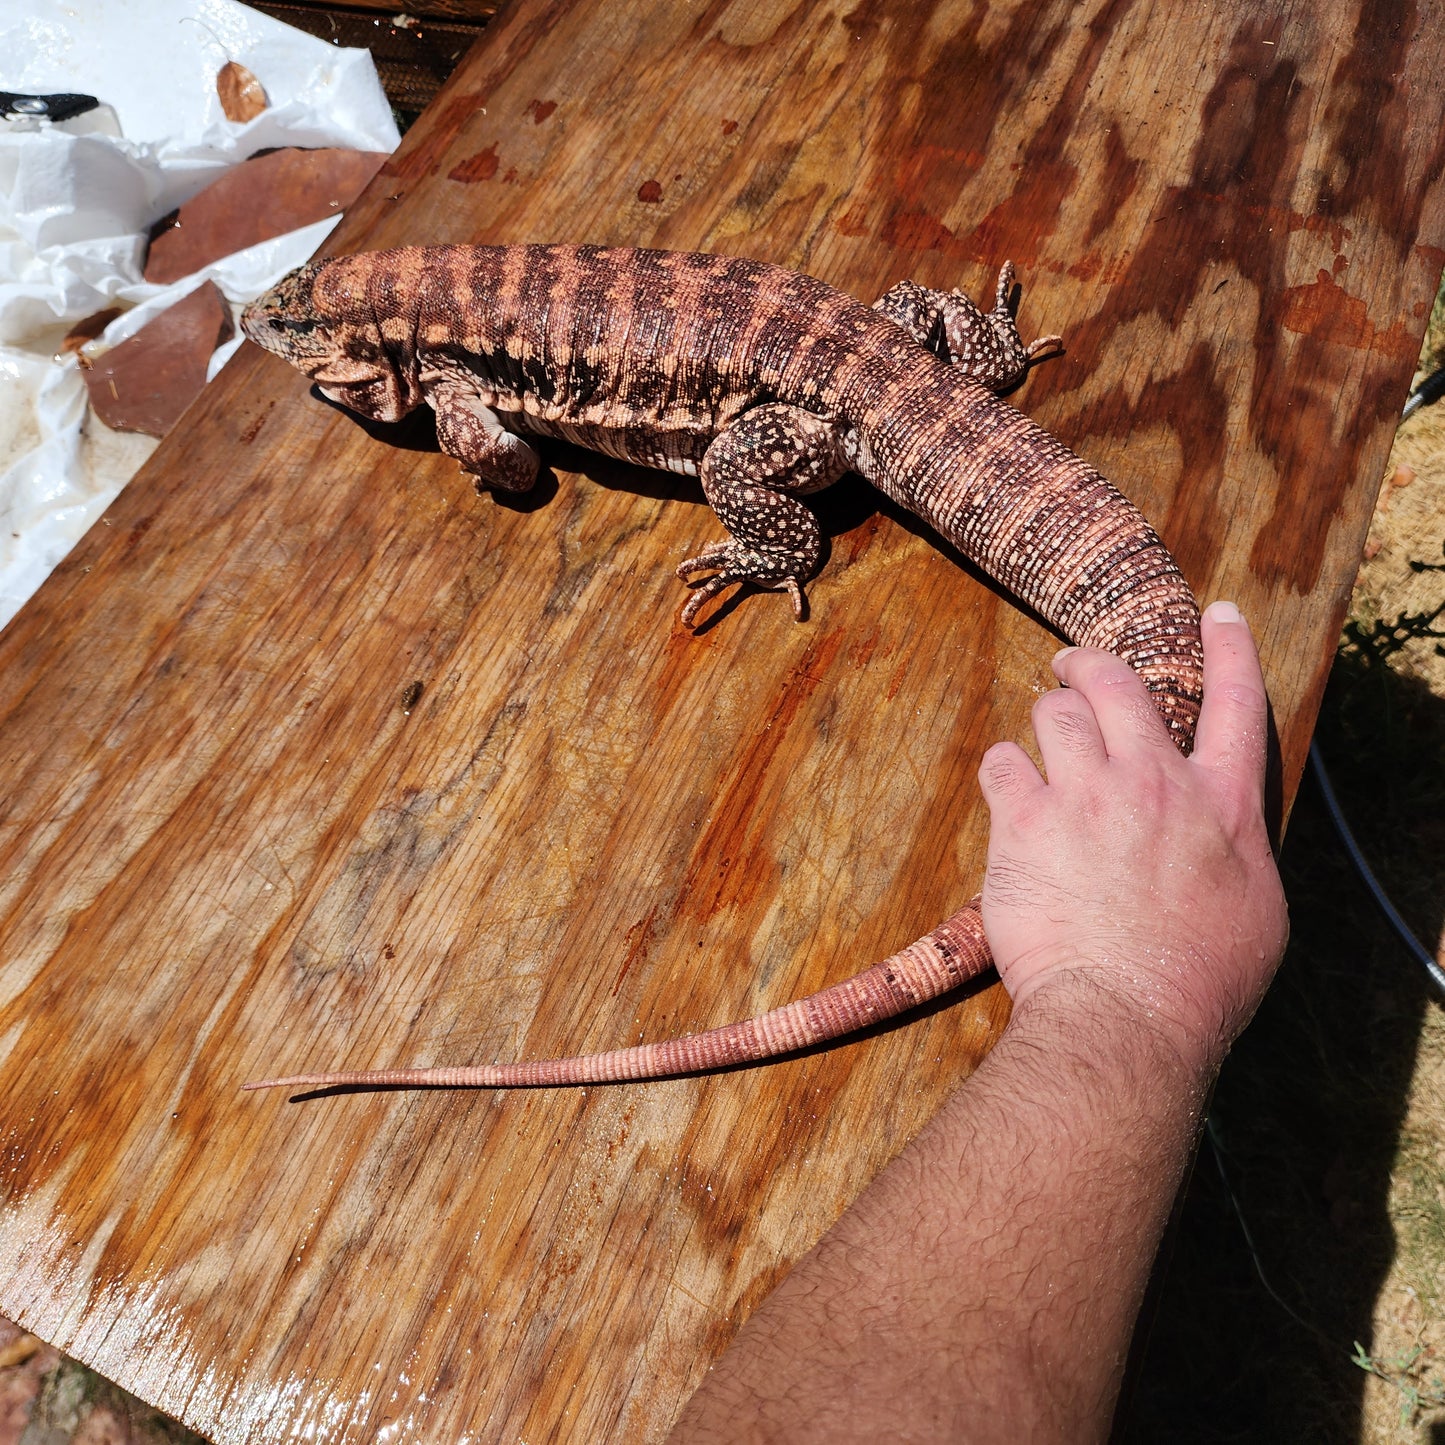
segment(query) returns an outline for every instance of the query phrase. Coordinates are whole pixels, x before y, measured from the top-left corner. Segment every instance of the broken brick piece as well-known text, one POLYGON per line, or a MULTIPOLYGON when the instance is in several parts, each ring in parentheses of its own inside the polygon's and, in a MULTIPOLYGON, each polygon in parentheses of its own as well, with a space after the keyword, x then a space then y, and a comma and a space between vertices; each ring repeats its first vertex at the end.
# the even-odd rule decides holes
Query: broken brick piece
MULTIPOLYGON (((123 312, 121 307, 107 307, 74 324, 66 334, 59 348, 60 355, 78 352, 84 345, 100 336, 107 326, 123 312)), ((82 354, 81 365, 88 366, 88 361, 82 354)))
POLYGON ((284 148, 257 155, 230 170, 180 208, 152 237, 144 274, 147 281, 165 285, 197 271, 214 260, 338 213, 350 206, 386 158, 386 154, 338 148, 308 149, 284 148))
POLYGON ((230 337, 232 330, 229 310, 220 290, 209 280, 145 325, 141 330, 94 361, 84 375, 92 407, 103 422, 114 429, 164 436, 205 384, 208 361, 216 346, 230 337))
POLYGON ((263 87, 250 70, 234 61, 228 61, 219 71, 216 84, 218 96, 224 114, 229 121, 240 123, 249 122, 266 109, 269 102, 263 87))

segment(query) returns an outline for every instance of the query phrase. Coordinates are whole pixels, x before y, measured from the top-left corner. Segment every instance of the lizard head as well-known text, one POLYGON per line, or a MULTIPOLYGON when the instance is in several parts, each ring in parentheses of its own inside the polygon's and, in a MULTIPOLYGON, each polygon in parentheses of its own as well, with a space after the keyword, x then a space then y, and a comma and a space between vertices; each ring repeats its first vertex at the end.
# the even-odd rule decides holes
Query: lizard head
POLYGON ((242 311, 241 328, 248 339, 290 363, 316 383, 322 394, 369 419, 397 422, 423 400, 416 378, 411 330, 403 314, 385 324, 378 318, 368 283, 371 257, 362 256, 309 263, 291 272, 242 311))

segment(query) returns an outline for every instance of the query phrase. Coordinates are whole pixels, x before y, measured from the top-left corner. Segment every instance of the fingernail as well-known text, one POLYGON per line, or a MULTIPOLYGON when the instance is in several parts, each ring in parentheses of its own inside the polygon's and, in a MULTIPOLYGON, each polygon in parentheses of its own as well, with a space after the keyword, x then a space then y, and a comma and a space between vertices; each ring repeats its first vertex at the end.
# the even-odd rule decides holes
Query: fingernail
POLYGON ((1211 603, 1206 610, 1204 615, 1216 622, 1227 623, 1239 623, 1242 619, 1241 612, 1234 602, 1227 600, 1218 600, 1211 603))
POLYGON ((1056 664, 1073 652, 1079 649, 1074 646, 1067 646, 1056 653, 1051 661, 1056 664))

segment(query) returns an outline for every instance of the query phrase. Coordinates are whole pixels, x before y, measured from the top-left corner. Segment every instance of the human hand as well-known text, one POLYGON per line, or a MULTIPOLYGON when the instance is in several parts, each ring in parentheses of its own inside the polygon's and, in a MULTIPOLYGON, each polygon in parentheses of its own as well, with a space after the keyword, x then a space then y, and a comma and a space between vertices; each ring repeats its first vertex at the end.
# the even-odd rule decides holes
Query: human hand
POLYGON ((1067 649, 1053 660, 1063 688, 1038 700, 1032 722, 1048 781, 1018 744, 998 743, 981 760, 980 782, 992 819, 982 909, 984 925, 1000 975, 1017 1008, 1040 988, 1065 981, 1102 992, 1104 1007, 1158 1028, 1192 1067, 1212 1068, 1249 1020, 1277 965, 1287 936, 1287 910, 1261 810, 1267 743, 1267 702, 1250 630, 1231 603, 1215 603, 1203 613, 1204 696, 1193 754, 1180 755, 1140 679, 1118 657, 1093 649, 1067 649))

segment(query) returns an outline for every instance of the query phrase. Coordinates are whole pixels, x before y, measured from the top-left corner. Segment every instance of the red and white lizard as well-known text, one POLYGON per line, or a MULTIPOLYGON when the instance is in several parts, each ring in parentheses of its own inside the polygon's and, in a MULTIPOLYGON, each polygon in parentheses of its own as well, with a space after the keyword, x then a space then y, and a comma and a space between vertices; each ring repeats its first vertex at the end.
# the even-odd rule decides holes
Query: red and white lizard
MULTIPOLYGON (((1142 676, 1180 748, 1189 749, 1202 691, 1198 606, 1173 559, 1140 513, 1095 470, 999 397, 1057 337, 1023 346, 1006 303, 1014 272, 1003 266, 994 310, 984 314, 965 297, 901 282, 870 308, 814 278, 746 259, 586 246, 405 248, 307 264, 247 308, 244 333, 312 377, 324 394, 367 418, 395 422, 425 402, 435 410, 439 445, 488 487, 515 492, 531 486, 540 464, 527 435, 556 436, 634 463, 696 475, 729 536, 681 563, 679 576, 698 580, 682 614, 690 624, 706 600, 739 582, 790 593, 796 611, 822 550, 817 520, 799 498, 854 470, 920 518, 1075 643, 1114 650, 1142 676)), ((246 1084, 247 1088, 361 1085, 493 1086, 566 1085, 691 1073, 791 1052, 895 1016, 981 973, 991 962, 976 898, 915 943, 851 979, 752 1019, 681 1038, 585 1056, 511 1064, 304 1074, 246 1084)))

